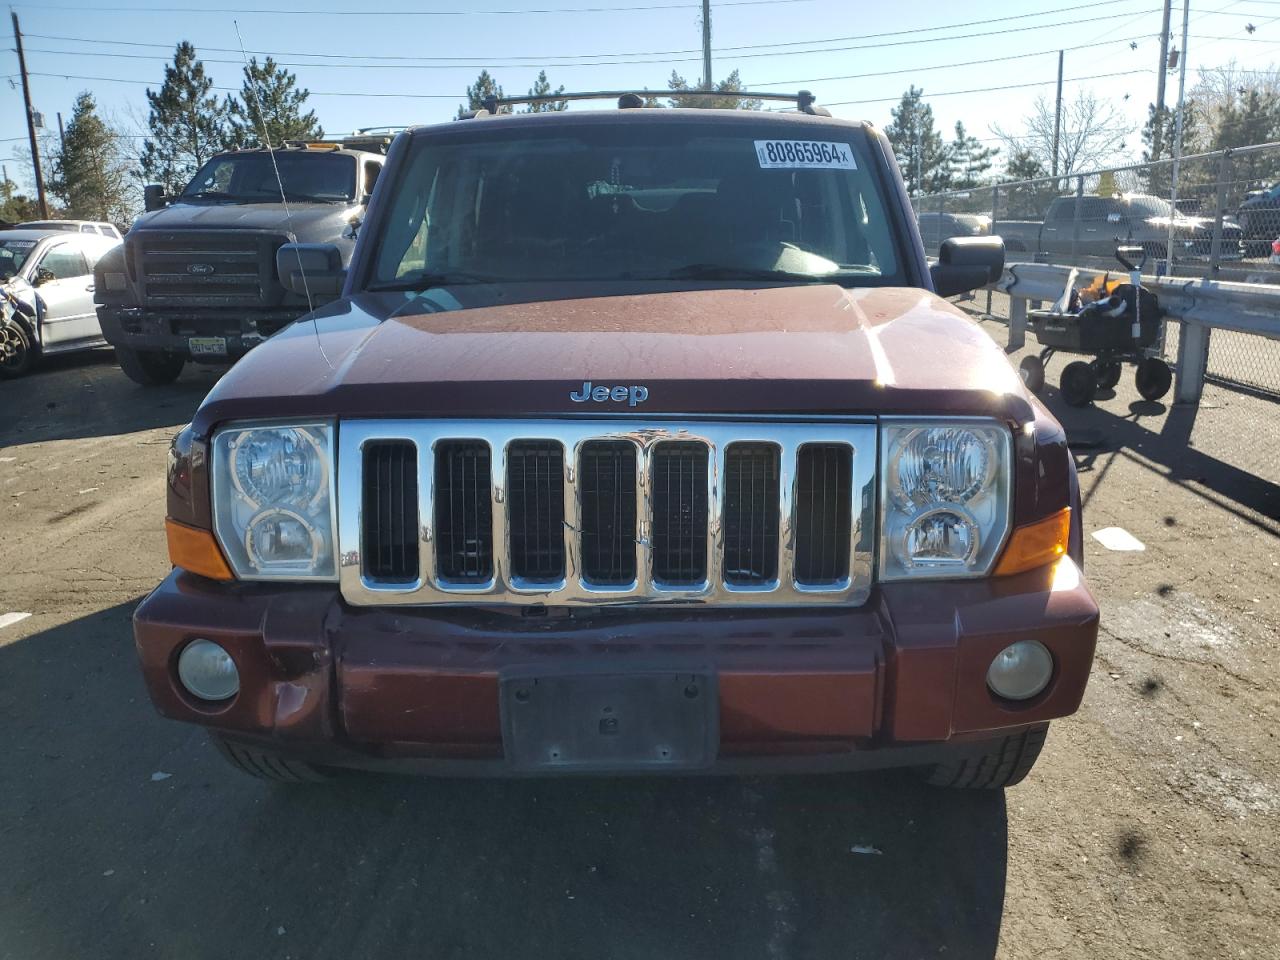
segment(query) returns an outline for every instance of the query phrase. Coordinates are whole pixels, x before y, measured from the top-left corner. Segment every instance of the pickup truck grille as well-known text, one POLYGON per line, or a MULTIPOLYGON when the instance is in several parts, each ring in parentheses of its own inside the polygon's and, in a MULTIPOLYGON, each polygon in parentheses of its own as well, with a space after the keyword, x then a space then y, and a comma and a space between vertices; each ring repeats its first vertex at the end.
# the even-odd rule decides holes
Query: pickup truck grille
POLYGON ((345 600, 356 605, 672 603, 757 604, 863 603, 870 590, 875 498, 876 427, 866 422, 790 422, 536 421, 345 421, 340 425, 338 475, 340 583, 345 600))
POLYGON ((260 306, 276 304, 283 292, 274 275, 275 250, 287 240, 282 236, 226 231, 143 231, 128 240, 132 247, 131 258, 141 288, 144 304, 153 307, 260 306))

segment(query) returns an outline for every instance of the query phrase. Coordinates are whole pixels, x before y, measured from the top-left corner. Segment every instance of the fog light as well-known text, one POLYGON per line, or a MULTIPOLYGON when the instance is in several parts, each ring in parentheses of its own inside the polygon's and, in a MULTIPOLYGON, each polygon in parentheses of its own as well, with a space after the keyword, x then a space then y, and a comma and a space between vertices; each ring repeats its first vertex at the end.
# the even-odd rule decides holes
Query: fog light
POLYGON ((198 698, 210 701, 219 701, 228 699, 236 694, 239 688, 238 670, 230 655, 219 645, 206 639, 196 639, 186 646, 178 658, 178 674, 182 683, 189 692, 198 698))
POLYGON ((1043 691, 1051 678, 1053 667, 1053 657, 1039 641, 1023 640, 1008 646, 995 657, 988 670, 987 683, 991 690, 999 696, 1012 700, 1023 700, 1031 698, 1043 691))

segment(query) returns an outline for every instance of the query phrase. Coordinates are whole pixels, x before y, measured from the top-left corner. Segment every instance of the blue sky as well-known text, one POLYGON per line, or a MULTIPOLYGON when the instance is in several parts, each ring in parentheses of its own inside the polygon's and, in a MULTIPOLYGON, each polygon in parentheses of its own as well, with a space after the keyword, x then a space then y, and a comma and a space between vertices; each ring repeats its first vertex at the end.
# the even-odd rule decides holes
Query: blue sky
MULTIPOLYGON (((700 3, 665 0, 228 0, 222 11, 188 0, 43 0, 13 5, 22 20, 35 107, 56 132, 56 112, 67 115, 79 90, 91 89, 103 109, 127 124, 146 119, 145 85, 157 86, 177 40, 193 41, 218 87, 239 87, 241 61, 235 23, 249 52, 271 53, 296 72, 327 132, 339 133, 363 126, 449 119, 482 66, 490 70, 509 93, 524 92, 544 65, 552 82, 570 89, 662 88, 673 67, 692 81, 700 75, 700 3), (534 10, 578 8, 578 12, 528 12, 534 10)), ((968 4, 921 0, 909 4, 858 0, 723 1, 712 5, 715 78, 737 68, 750 86, 785 92, 808 86, 837 115, 888 123, 890 107, 911 82, 922 87, 944 132, 960 120, 979 138, 993 138, 992 125, 1016 129, 1038 94, 1053 96, 1057 49, 1066 47, 1067 96, 1085 86, 1114 101, 1137 128, 1155 94, 1160 0, 981 0, 968 4)), ((1248 68, 1267 68, 1280 53, 1280 0, 1193 0, 1188 84, 1197 68, 1236 59, 1248 68)), ((16 57, 6 46, 0 101, 0 157, 26 144, 16 57)), ((9 158, 8 175, 26 185, 30 172, 9 158)), ((1174 32, 1178 35, 1181 3, 1175 1, 1174 32)))

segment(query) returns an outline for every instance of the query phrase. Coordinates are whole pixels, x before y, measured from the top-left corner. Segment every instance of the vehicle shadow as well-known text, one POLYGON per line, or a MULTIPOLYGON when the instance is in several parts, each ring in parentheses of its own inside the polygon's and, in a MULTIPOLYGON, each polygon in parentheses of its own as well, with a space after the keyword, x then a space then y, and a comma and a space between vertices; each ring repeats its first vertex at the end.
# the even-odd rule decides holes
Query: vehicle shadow
POLYGON ((127 603, 21 637, 19 624, 0 636, 0 735, 10 747, 1 761, 0 834, 8 867, 0 873, 0 957, 134 956, 343 958, 376 956, 617 958, 692 957, 774 958, 993 957, 998 943, 1006 879, 1006 808, 1002 793, 931 791, 906 774, 741 779, 425 780, 354 775, 326 785, 286 788, 251 781, 222 764, 199 730, 161 720, 152 713, 134 662, 127 603))
POLYGON ((130 381, 118 367, 111 350, 96 350, 42 359, 36 369, 20 379, 0 380, 0 448, 53 440, 84 438, 129 433, 164 427, 178 427, 190 421, 195 409, 223 372, 225 368, 188 366, 176 384, 160 387, 143 387, 130 381))

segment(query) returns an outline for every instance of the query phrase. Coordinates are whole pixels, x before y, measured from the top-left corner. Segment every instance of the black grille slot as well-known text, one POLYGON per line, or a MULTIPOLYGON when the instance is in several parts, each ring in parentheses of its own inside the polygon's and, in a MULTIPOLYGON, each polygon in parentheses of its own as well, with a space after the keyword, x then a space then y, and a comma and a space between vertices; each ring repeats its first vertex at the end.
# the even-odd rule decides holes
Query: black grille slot
POLYGON ((363 486, 361 556, 365 577, 385 583, 413 583, 419 576, 417 489, 417 459, 415 445, 406 441, 378 441, 365 444, 363 452, 363 486))
POLYGON ((266 302, 264 297, 279 291, 274 279, 274 250, 286 239, 226 231, 213 234, 185 230, 180 233, 145 233, 130 243, 131 265, 137 259, 147 303, 155 305, 182 306, 238 305, 259 306, 266 302))
POLYGON ((556 582, 564 577, 564 494, 563 449, 557 441, 515 441, 508 449, 507 472, 510 567, 514 577, 533 582, 556 582))
POLYGON ((795 553, 794 574, 796 582, 813 585, 832 584, 848 579, 851 530, 851 487, 852 449, 845 444, 808 444, 800 447, 797 464, 795 511, 795 553))
POLYGON ((695 442, 661 443, 654 448, 652 458, 652 508, 653 512, 652 553, 653 579, 659 583, 671 585, 701 584, 706 580, 708 498, 707 483, 708 450, 704 444, 695 442))
POLYGON ((589 441, 581 446, 579 470, 579 499, 583 580, 597 585, 618 585, 632 583, 636 578, 636 447, 627 441, 589 441))
POLYGON ((778 575, 779 501, 779 448, 774 444, 737 443, 727 447, 724 480, 724 580, 731 585, 748 585, 774 582, 778 575))
POLYGON ((460 582, 486 582, 493 576, 493 550, 490 451, 485 443, 471 440, 439 441, 435 448, 435 523, 437 575, 441 580, 460 582))

